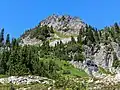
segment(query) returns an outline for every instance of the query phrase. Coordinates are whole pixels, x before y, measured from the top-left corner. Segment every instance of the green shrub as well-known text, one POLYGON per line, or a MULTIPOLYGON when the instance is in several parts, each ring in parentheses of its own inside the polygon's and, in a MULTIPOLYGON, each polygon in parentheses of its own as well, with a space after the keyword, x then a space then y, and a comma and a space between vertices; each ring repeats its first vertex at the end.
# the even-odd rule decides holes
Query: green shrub
POLYGON ((63 74, 71 74, 70 70, 63 70, 63 74))

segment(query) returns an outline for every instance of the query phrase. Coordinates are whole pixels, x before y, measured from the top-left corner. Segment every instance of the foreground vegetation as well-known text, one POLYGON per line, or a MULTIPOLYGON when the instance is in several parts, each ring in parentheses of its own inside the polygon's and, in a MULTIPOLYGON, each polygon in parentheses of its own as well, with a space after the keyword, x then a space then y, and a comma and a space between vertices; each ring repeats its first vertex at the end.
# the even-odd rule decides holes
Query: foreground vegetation
POLYGON ((13 90, 16 89, 14 90, 19 89, 22 88, 20 89, 26 88, 28 90, 47 90, 49 88, 56 90, 86 90, 88 87, 86 82, 84 81, 85 82, 80 82, 84 80, 79 78, 74 77, 70 77, 68 76, 66 77, 59 77, 56 81, 55 83, 50 85, 51 84, 40 84, 34 83, 27 85, 14 85, 10 84, 4 85, 0 85, 0 90, 13 90))
POLYGON ((77 80, 77 82, 75 81, 76 79, 74 78, 70 79, 72 78, 58 78, 58 79, 55 84, 51 85, 45 84, 40 84, 34 83, 27 85, 13 85, 9 84, 5 85, 0 84, 0 90, 25 90, 23 89, 28 90, 49 90, 47 89, 52 90, 119 90, 120 89, 120 85, 119 84, 114 86, 106 86, 102 88, 98 89, 95 88, 94 85, 90 85, 85 81, 81 82, 81 79, 77 79, 77 80))

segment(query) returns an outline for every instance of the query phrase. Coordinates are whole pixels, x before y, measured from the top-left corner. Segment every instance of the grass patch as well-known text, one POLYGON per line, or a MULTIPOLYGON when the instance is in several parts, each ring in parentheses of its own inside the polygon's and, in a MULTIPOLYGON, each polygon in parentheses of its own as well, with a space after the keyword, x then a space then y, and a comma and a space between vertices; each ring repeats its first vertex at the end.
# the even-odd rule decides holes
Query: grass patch
POLYGON ((101 67, 99 67, 99 73, 108 74, 112 74, 110 71, 105 69, 101 67))
POLYGON ((73 67, 64 67, 65 70, 69 70, 71 73, 71 75, 75 76, 84 77, 88 77, 88 75, 85 71, 77 69, 73 67))
POLYGON ((64 60, 61 60, 57 58, 56 58, 53 60, 51 57, 51 59, 50 58, 46 59, 42 59, 41 57, 41 60, 47 61, 51 60, 52 59, 53 61, 55 61, 55 63, 63 70, 59 71, 60 74, 65 75, 75 76, 82 77, 88 77, 88 74, 83 70, 78 69, 73 66, 74 65, 68 64, 70 63, 64 60), (63 71, 69 71, 71 72, 67 74, 63 74, 63 71))
POLYGON ((57 61, 58 64, 61 65, 62 69, 68 71, 72 72, 71 73, 70 75, 75 76, 84 77, 88 77, 88 74, 83 70, 78 69, 74 67, 74 66, 70 64, 66 61, 57 61))
POLYGON ((0 78, 6 78, 10 76, 6 75, 0 74, 0 78))
POLYGON ((61 38, 68 38, 72 36, 68 35, 65 35, 59 32, 55 31, 55 34, 59 36, 61 38))

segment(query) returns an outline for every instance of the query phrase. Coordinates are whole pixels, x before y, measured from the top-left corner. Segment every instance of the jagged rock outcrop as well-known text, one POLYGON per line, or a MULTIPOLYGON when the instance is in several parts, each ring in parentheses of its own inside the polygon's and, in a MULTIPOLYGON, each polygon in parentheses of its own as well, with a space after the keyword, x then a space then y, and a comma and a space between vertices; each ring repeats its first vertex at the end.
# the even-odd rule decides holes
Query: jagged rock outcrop
POLYGON ((80 29, 83 27, 85 27, 85 23, 78 17, 73 17, 69 15, 58 15, 52 14, 54 15, 50 16, 44 20, 40 22, 41 27, 42 26, 47 25, 50 27, 52 26, 55 30, 61 32, 63 34, 67 35, 71 35, 78 34, 80 29))

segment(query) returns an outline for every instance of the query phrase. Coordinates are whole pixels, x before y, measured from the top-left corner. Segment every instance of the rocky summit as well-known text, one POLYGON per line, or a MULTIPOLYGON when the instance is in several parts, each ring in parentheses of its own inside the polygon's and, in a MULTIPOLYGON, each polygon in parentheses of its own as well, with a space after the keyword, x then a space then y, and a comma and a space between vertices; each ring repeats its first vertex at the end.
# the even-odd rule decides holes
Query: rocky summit
POLYGON ((67 35, 69 35, 78 34, 80 29, 83 27, 85 27, 85 23, 78 17, 73 17, 69 15, 58 15, 52 14, 54 15, 50 16, 44 20, 40 22, 41 27, 42 26, 47 25, 50 27, 52 26, 55 30, 67 35))
MULTIPOLYGON (((40 44, 42 43, 41 39, 36 38, 34 35, 34 37, 30 37, 33 35, 31 34, 38 30, 40 30, 40 27, 46 26, 54 28, 53 29, 54 33, 51 33, 50 31, 50 36, 46 39, 48 39, 52 40, 51 45, 53 45, 54 46, 56 42, 57 39, 59 43, 60 40, 63 40, 63 42, 68 42, 69 40, 70 42, 69 37, 78 35, 81 28, 84 28, 86 24, 78 17, 73 17, 69 15, 58 15, 54 14, 50 16, 40 22, 39 25, 34 28, 29 30, 24 33, 21 37, 22 41, 21 39, 22 46, 24 44, 34 45, 35 44, 40 44)), ((39 31, 38 34, 40 35, 39 31)))

